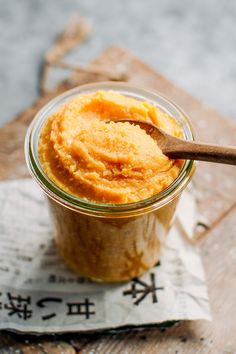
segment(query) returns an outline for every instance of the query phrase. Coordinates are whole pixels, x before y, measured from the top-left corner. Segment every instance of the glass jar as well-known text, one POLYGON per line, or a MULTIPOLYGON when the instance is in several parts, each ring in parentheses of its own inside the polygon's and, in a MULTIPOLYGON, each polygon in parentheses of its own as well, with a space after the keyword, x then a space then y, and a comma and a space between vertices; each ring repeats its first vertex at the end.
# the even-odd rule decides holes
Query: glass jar
POLYGON ((89 93, 99 90, 112 90, 141 101, 147 101, 165 111, 177 121, 183 129, 185 139, 193 141, 193 135, 190 123, 184 112, 172 102, 157 93, 134 87, 121 83, 104 82, 85 85, 75 88, 60 95, 51 101, 39 111, 28 130, 25 142, 25 154, 28 167, 33 177, 42 189, 46 193, 54 227, 56 243, 60 254, 70 268, 82 275, 97 281, 105 281, 109 282, 124 281, 140 275, 159 262, 161 245, 173 222, 177 203, 181 193, 185 188, 190 180, 195 169, 195 162, 185 160, 181 170, 175 181, 160 193, 149 198, 138 202, 126 204, 105 204, 88 201, 69 194, 61 189, 49 179, 44 172, 39 160, 38 151, 38 145, 41 128, 47 118, 67 101, 78 94, 89 93))

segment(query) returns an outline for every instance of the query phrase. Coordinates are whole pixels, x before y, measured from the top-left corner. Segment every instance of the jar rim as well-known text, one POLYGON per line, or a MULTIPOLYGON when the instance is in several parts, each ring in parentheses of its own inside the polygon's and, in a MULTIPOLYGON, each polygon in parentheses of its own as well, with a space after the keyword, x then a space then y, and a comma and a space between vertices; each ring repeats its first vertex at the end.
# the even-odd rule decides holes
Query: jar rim
POLYGON ((79 86, 65 92, 57 96, 40 109, 36 115, 28 128, 25 140, 25 156, 27 165, 30 172, 33 177, 47 195, 56 202, 72 210, 85 214, 100 217, 127 217, 139 214, 143 214, 157 209, 168 203, 178 195, 187 185, 190 180, 195 169, 195 162, 192 160, 185 160, 178 176, 168 187, 161 192, 143 200, 131 203, 123 204, 118 204, 98 203, 86 200, 73 195, 66 192, 56 185, 46 174, 43 169, 38 156, 38 140, 42 126, 51 113, 69 99, 80 94, 85 93, 94 92, 98 90, 112 90, 131 97, 149 102, 165 111, 180 123, 183 129, 186 140, 194 141, 194 136, 192 126, 186 114, 173 102, 161 94, 154 91, 136 87, 123 82, 98 82, 79 86))

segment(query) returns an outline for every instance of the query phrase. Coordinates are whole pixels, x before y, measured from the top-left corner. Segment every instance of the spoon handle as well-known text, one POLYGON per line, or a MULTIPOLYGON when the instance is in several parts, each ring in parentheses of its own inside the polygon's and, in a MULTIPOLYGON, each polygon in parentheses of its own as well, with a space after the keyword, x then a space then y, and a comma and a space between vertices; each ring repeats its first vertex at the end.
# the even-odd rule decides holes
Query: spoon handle
POLYGON ((236 147, 224 147, 216 145, 211 145, 202 143, 190 142, 180 139, 173 139, 170 143, 166 144, 166 146, 162 148, 163 153, 170 158, 177 159, 188 159, 213 162, 234 165, 236 165, 236 147))

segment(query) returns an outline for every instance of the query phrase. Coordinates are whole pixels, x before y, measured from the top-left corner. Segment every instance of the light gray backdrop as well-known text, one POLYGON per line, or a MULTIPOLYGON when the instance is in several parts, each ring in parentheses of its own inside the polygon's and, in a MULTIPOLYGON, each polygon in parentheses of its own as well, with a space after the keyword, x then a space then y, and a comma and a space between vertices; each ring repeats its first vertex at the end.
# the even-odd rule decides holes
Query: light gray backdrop
POLYGON ((110 44, 117 44, 128 48, 170 79, 224 114, 236 118, 236 0, 81 0, 0 0, 0 126, 8 121, 18 112, 36 99, 37 95, 37 88, 38 72, 41 59, 45 51, 74 12, 79 12, 83 15, 89 17, 94 24, 94 33, 92 37, 79 51, 80 60, 86 61, 95 56, 110 44))

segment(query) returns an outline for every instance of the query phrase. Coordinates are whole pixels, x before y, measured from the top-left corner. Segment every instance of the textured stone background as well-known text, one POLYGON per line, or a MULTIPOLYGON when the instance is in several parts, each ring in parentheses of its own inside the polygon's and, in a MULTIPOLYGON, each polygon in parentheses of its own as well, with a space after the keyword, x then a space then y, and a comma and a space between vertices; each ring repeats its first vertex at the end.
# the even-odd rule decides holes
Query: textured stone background
POLYGON ((79 60, 86 61, 94 57, 110 44, 116 44, 128 48, 176 83, 226 115, 236 118, 236 0, 230 0, 120 0, 0 0, 0 103, 1 107, 0 126, 8 121, 18 112, 35 100, 38 94, 37 90, 38 74, 41 58, 54 39, 74 12, 79 12, 83 15, 89 17, 94 25, 94 35, 80 50, 71 56, 70 60, 79 60))

